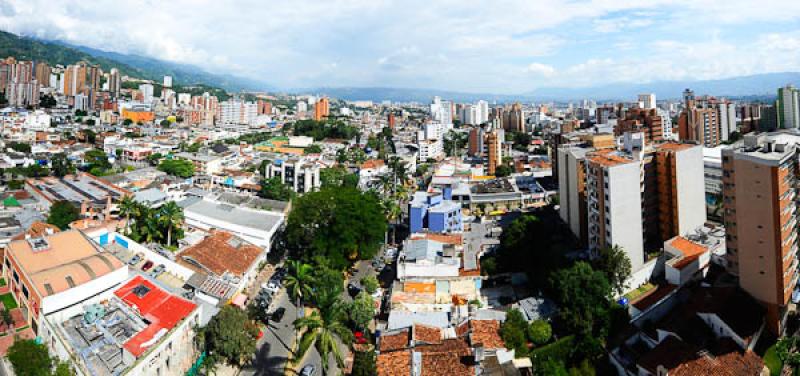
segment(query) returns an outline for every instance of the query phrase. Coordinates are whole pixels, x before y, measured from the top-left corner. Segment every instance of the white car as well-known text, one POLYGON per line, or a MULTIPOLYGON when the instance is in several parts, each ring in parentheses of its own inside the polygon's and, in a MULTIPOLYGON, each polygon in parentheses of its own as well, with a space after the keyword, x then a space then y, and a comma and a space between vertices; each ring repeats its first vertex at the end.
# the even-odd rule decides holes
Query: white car
POLYGON ((268 291, 272 294, 276 293, 280 288, 280 286, 276 283, 272 281, 271 281, 267 283, 263 283, 261 286, 262 290, 268 291))

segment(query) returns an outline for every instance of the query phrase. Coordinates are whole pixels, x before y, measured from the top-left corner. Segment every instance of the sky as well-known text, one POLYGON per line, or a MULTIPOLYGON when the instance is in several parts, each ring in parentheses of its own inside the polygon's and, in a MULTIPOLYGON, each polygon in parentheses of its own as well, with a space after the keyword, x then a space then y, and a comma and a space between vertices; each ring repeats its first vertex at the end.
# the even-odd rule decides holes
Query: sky
POLYGON ((71 0, 0 0, 0 29, 24 35, 200 66, 208 71, 251 78, 281 89, 328 87, 383 87, 428 88, 480 93, 520 94, 544 87, 590 87, 618 83, 642 83, 671 80, 703 80, 773 72, 800 71, 800 0, 608 0, 586 1, 562 0, 400 0, 145 0, 141 1, 71 0))

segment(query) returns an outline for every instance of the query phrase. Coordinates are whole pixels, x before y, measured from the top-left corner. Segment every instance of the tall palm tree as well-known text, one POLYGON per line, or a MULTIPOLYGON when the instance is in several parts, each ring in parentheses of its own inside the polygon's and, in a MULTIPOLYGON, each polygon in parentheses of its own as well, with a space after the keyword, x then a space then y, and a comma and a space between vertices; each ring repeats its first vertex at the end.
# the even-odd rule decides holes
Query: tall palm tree
POLYGON ((167 228, 167 246, 171 245, 172 235, 173 228, 180 226, 184 219, 183 209, 173 201, 170 201, 162 206, 159 211, 158 218, 159 223, 167 228))
POLYGON ((346 326, 347 315, 338 296, 334 294, 328 294, 319 298, 319 309, 312 312, 311 315, 296 319, 293 324, 298 331, 305 330, 299 346, 296 358, 300 360, 313 343, 321 358, 321 366, 323 374, 327 374, 329 355, 333 354, 337 364, 340 368, 344 368, 344 358, 339 343, 349 344, 352 340, 352 333, 346 326))
POLYGON ((131 195, 127 195, 122 198, 119 204, 119 215, 126 217, 126 227, 125 225, 126 234, 130 234, 131 221, 131 217, 136 217, 139 210, 139 204, 135 201, 131 195))
POLYGON ((287 262, 288 272, 285 279, 285 286, 288 294, 297 301, 297 306, 300 310, 301 300, 305 297, 309 297, 312 293, 312 287, 313 277, 312 275, 313 269, 311 265, 303 263, 297 260, 289 260, 287 262))

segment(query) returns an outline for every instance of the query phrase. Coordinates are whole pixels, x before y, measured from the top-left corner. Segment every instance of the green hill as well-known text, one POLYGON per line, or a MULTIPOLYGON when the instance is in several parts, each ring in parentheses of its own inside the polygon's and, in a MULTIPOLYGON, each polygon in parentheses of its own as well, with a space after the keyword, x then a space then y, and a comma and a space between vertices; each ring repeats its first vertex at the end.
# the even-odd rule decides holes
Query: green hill
POLYGON ((218 75, 206 72, 194 66, 174 63, 133 55, 128 55, 93 49, 86 47, 66 45, 60 42, 49 42, 25 37, 21 37, 11 33, 0 31, 0 58, 12 56, 19 60, 40 60, 52 65, 60 64, 64 66, 78 62, 83 61, 100 66, 106 73, 112 68, 116 68, 124 75, 137 78, 151 80, 159 84, 165 75, 172 76, 175 90, 181 92, 190 92, 196 95, 206 91, 223 99, 227 98, 227 92, 235 92, 243 90, 265 90, 266 85, 251 82, 242 78, 225 75, 218 75))

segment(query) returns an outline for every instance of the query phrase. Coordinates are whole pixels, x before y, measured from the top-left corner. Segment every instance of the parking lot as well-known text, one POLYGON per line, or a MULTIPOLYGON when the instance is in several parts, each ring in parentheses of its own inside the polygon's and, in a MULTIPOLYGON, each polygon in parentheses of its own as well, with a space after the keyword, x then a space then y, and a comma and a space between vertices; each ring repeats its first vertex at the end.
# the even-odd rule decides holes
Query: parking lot
POLYGON ((107 251, 129 266, 130 269, 140 274, 145 274, 173 290, 181 290, 185 283, 184 281, 166 271, 159 272, 163 267, 159 268, 155 263, 143 257, 143 255, 137 254, 115 243, 111 243, 104 246, 107 251), (155 277, 154 272, 158 274, 155 277))

